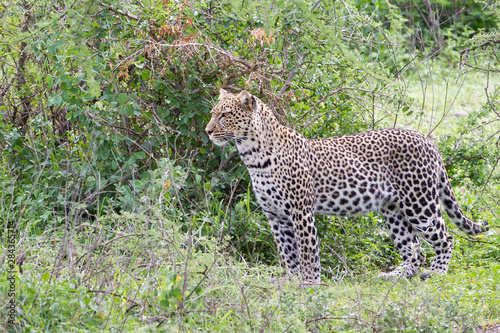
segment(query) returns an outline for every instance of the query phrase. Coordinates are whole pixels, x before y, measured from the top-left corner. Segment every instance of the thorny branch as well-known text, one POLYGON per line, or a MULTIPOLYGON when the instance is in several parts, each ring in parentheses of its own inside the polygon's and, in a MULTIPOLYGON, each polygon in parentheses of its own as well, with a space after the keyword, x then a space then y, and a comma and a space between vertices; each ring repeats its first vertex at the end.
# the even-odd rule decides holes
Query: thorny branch
POLYGON ((492 39, 494 40, 489 40, 478 45, 465 49, 460 52, 460 65, 461 69, 464 66, 478 70, 482 71, 491 72, 500 72, 500 70, 480 67, 476 65, 472 65, 466 61, 469 54, 474 54, 476 50, 485 48, 490 47, 492 54, 498 61, 498 57, 493 47, 494 44, 500 44, 500 39, 492 39))

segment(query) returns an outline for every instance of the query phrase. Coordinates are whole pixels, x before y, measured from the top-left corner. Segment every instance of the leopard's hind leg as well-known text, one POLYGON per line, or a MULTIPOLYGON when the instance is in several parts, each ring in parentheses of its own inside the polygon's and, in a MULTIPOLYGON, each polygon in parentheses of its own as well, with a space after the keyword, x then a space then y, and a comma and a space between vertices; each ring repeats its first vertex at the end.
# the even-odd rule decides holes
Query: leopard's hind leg
POLYGON ((423 271, 421 275, 421 279, 425 279, 434 274, 443 274, 447 272, 449 264, 451 260, 454 243, 453 237, 448 232, 439 207, 436 207, 436 215, 428 219, 427 222, 418 226, 418 230, 426 242, 431 245, 435 252, 435 256, 429 268, 429 269, 423 271))
POLYGON ((417 231, 405 217, 395 203, 389 202, 384 205, 381 211, 385 218, 392 238, 398 251, 402 258, 403 262, 394 270, 388 273, 380 273, 378 277, 392 280, 396 280, 401 276, 407 278, 412 277, 418 273, 420 268, 426 258, 422 252, 417 231))

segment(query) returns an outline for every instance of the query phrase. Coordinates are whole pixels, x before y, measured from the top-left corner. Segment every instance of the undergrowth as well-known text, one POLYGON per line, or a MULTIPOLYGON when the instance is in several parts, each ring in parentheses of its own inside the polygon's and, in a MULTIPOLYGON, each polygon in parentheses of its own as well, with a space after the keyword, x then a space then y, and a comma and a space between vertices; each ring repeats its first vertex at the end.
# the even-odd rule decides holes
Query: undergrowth
MULTIPOLYGON (((22 237, 19 244, 29 259, 17 272, 16 287, 20 322, 8 331, 157 331, 276 331, 429 332, 472 332, 474 328, 496 325, 500 316, 500 273, 498 236, 490 237, 489 242, 476 245, 459 238, 449 274, 423 282, 418 279, 402 280, 394 284, 374 279, 377 271, 369 270, 352 276, 346 273, 355 260, 348 258, 345 266, 339 266, 342 273, 316 287, 299 288, 299 281, 280 279, 283 270, 277 265, 253 264, 230 253, 232 245, 226 237, 205 237, 190 223, 188 232, 183 232, 178 221, 155 208, 147 213, 104 216, 93 223, 81 223, 73 231, 61 229, 46 230, 37 238, 22 237), (478 253, 471 246, 481 247, 480 253, 491 253, 478 260, 470 257, 470 253, 478 253)), ((7 295, 5 264, 0 272, 2 295, 7 295)))

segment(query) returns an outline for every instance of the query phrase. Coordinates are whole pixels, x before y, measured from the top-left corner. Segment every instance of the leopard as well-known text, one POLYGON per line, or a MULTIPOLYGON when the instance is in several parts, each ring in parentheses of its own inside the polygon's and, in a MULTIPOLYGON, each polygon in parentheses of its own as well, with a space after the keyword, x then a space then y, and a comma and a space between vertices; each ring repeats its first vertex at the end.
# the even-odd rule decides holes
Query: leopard
POLYGON ((279 122, 272 109, 257 97, 244 90, 234 94, 220 88, 219 98, 211 112, 211 118, 205 129, 211 141, 216 145, 234 144, 249 173, 255 197, 269 223, 280 257, 286 268, 287 275, 299 277, 302 284, 321 284, 321 270, 317 229, 315 225, 315 213, 343 217, 378 212, 383 216, 394 244, 401 257, 401 263, 389 272, 381 272, 378 277, 391 280, 408 279, 418 274, 425 261, 421 239, 429 244, 434 253, 434 257, 429 267, 420 274, 422 280, 434 275, 447 274, 455 241, 447 229, 442 212, 442 207, 452 222, 463 232, 469 235, 478 235, 489 230, 488 222, 474 222, 463 213, 455 196, 441 155, 436 145, 431 139, 416 131, 396 128, 375 129, 358 133, 324 138, 308 138, 279 122))

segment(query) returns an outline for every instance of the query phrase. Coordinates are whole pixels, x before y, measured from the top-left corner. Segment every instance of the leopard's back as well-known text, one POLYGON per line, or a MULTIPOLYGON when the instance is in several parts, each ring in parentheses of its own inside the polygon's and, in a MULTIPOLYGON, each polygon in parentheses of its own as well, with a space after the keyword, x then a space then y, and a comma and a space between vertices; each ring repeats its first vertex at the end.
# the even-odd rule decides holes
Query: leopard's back
POLYGON ((439 153, 435 145, 428 139, 419 133, 407 130, 395 129, 383 129, 364 132, 356 134, 320 139, 313 139, 307 140, 311 150, 311 171, 313 175, 316 201, 315 208, 317 213, 344 216, 349 216, 379 210, 385 201, 396 201, 403 197, 400 192, 406 190, 417 189, 413 195, 417 198, 423 195, 419 185, 425 178, 431 178, 436 180, 434 185, 437 190, 437 177, 442 171, 442 166, 439 162, 439 153))

